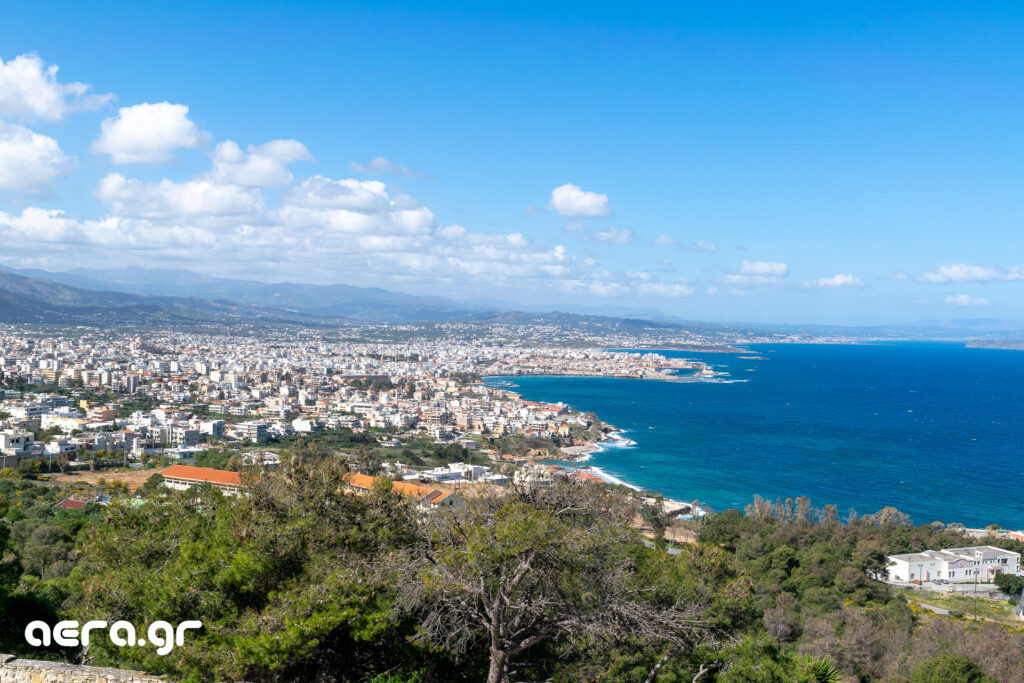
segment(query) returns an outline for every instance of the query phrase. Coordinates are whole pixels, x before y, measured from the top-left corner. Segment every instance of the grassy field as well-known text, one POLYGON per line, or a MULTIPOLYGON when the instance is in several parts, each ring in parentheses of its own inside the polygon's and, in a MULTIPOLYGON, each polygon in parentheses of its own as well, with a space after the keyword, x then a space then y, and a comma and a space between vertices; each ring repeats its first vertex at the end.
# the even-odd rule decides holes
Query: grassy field
POLYGON ((902 589, 896 589, 896 593, 905 598, 912 608, 917 607, 923 610, 927 609, 921 606, 926 605, 949 611, 955 616, 961 616, 973 619, 976 613, 979 620, 987 620, 1019 627, 1024 623, 1013 614, 1014 606, 1004 599, 1000 600, 990 599, 979 595, 976 600, 972 594, 965 595, 934 592, 930 591, 902 589))

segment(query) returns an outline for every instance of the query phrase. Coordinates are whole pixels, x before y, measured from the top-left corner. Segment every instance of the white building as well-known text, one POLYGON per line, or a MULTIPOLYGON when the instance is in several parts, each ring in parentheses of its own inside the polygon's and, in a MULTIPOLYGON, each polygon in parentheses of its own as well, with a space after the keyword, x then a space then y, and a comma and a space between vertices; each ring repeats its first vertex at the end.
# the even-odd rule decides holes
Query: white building
POLYGON ((199 430, 202 434, 206 434, 216 438, 223 438, 225 434, 225 424, 223 420, 209 420, 207 421, 202 421, 199 426, 199 430))
POLYGON ((889 556, 890 565, 887 569, 888 581, 893 582, 931 581, 938 579, 953 582, 991 582, 999 573, 1021 575, 1021 554, 991 546, 976 546, 969 547, 944 549, 940 551, 926 550, 920 553, 911 553, 889 556))

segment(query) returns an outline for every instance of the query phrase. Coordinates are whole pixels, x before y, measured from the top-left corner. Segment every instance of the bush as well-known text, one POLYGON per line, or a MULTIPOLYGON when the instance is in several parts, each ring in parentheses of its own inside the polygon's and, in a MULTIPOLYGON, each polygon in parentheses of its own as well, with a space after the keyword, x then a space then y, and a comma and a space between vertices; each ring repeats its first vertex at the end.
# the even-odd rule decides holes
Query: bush
POLYGON ((917 667, 911 675, 911 683, 950 683, 954 681, 961 683, 997 683, 995 678, 988 675, 972 660, 964 655, 950 654, 943 654, 926 661, 917 667))
POLYGON ((1001 591, 1008 595, 1020 595, 1024 589, 1024 577, 1008 574, 999 574, 995 577, 994 582, 1001 591))

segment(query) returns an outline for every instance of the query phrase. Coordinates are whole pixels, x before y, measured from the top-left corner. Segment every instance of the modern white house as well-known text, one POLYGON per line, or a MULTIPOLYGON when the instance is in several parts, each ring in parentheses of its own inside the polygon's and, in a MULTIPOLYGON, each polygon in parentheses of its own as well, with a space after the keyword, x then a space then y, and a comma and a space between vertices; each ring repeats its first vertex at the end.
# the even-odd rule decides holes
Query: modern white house
POLYGON ((887 569, 888 581, 895 582, 933 581, 939 579, 954 583, 979 581, 990 582, 1000 573, 1021 575, 1021 554, 992 546, 972 546, 974 547, 951 548, 938 551, 928 550, 918 553, 910 553, 888 556, 890 564, 887 569))

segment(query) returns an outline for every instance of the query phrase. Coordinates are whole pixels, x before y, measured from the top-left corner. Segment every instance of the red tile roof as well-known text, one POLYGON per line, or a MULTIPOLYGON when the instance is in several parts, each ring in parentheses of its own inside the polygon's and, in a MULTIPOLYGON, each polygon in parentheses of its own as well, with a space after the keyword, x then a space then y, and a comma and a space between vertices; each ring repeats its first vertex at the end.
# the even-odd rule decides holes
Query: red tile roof
MULTIPOLYGON (((439 492, 438 490, 405 482, 392 482, 392 490, 404 496, 409 497, 423 498, 433 493, 439 492)), ((372 476, 356 473, 350 473, 345 476, 345 481, 353 487, 365 490, 372 490, 375 480, 372 476)))

